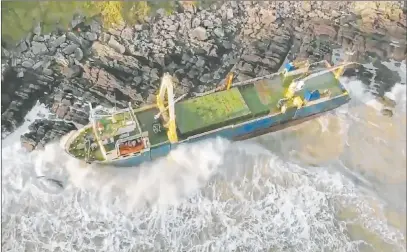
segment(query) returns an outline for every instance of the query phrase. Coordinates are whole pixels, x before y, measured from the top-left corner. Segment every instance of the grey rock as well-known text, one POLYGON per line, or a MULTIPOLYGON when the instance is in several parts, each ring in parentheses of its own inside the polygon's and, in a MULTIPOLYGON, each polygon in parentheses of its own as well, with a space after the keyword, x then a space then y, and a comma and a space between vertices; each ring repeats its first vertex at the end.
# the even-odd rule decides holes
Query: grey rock
POLYGON ((64 48, 68 46, 70 44, 66 43, 62 43, 61 45, 60 43, 60 48, 64 48))
POLYGON ((127 27, 123 29, 120 36, 122 36, 120 37, 126 40, 133 40, 134 34, 133 29, 131 27, 127 27))
POLYGON ((80 48, 76 48, 74 54, 75 52, 75 58, 79 61, 81 61, 82 60, 84 55, 83 56, 83 52, 80 48))
POLYGON ((56 63, 62 66, 67 66, 69 65, 69 61, 60 53, 56 53, 58 54, 55 54, 54 58, 56 63))
POLYGON ((28 48, 27 44, 23 39, 18 45, 16 49, 16 51, 20 53, 25 52, 28 48))
POLYGON ((62 70, 62 72, 68 79, 72 78, 77 77, 81 74, 82 70, 78 65, 75 65, 69 68, 67 68, 67 67, 62 70))
POLYGON ((68 55, 74 53, 74 51, 78 48, 80 47, 76 44, 72 44, 70 45, 69 45, 62 50, 62 52, 68 55))
POLYGON ((23 78, 24 76, 24 72, 23 71, 19 71, 17 74, 17 78, 23 78))
POLYGON ((142 31, 143 29, 143 25, 139 24, 136 24, 134 27, 135 31, 142 31))
POLYGON ((213 29, 214 25, 212 21, 208 20, 204 20, 203 23, 204 26, 211 29, 212 27, 213 29))
POLYGON ((224 41, 222 44, 225 49, 232 49, 233 48, 233 44, 232 43, 228 41, 224 41))
POLYGON ((107 33, 103 32, 102 32, 99 37, 99 40, 104 43, 108 43, 110 39, 111 35, 107 33))
POLYGON ((77 35, 72 32, 68 32, 66 35, 67 39, 71 41, 80 46, 84 46, 83 45, 81 38, 77 36, 77 35))
POLYGON ((48 49, 44 43, 34 41, 30 44, 32 44, 31 51, 32 49, 33 54, 35 54, 35 55, 44 53, 48 51, 48 49))
POLYGON ((213 31, 216 36, 221 38, 224 37, 225 33, 224 35, 224 32, 222 28, 215 28, 214 31, 213 31))
POLYGON ((45 62, 42 61, 40 61, 35 64, 34 65, 32 68, 35 70, 42 66, 42 64, 45 62))
POLYGON ((35 63, 34 60, 30 59, 27 60, 22 62, 22 66, 26 68, 31 68, 33 67, 35 63))
POLYGON ((96 33, 92 32, 86 32, 85 34, 85 38, 90 41, 94 41, 97 40, 98 37, 96 33))
POLYGON ((392 110, 388 108, 385 108, 381 110, 382 115, 389 117, 392 117, 393 116, 393 112, 392 110))
POLYGON ((54 48, 58 47, 63 44, 66 40, 66 36, 65 34, 61 36, 56 39, 51 43, 51 47, 56 47, 54 48))
POLYGON ((33 40, 37 42, 44 42, 45 40, 43 36, 39 35, 34 35, 33 40))
POLYGON ((93 19, 90 24, 90 28, 92 33, 96 33, 97 34, 101 33, 101 24, 97 21, 93 19))
POLYGON ((203 75, 202 75, 199 80, 200 81, 203 83, 207 83, 211 81, 212 81, 211 75, 208 73, 203 75))
POLYGON ((4 58, 2 57, 7 58, 11 57, 10 56, 10 52, 4 48, 2 46, 1 48, 1 57, 4 58))
POLYGON ((167 29, 169 31, 174 31, 178 30, 179 26, 179 24, 174 24, 170 25, 167 29))
POLYGON ((34 65, 32 68, 35 70, 39 68, 43 65, 44 62, 42 61, 40 61, 35 64, 34 65))
POLYGON ((192 27, 199 27, 200 23, 201 25, 201 20, 198 18, 194 18, 192 21, 192 27))
POLYGON ((254 55, 246 55, 242 56, 242 59, 247 62, 252 63, 257 63, 262 61, 262 58, 260 56, 254 55))
POLYGON ((232 19, 233 17, 233 10, 234 9, 228 8, 226 12, 226 18, 228 19, 232 19))
POLYGON ((203 58, 199 57, 199 58, 195 65, 198 67, 203 67, 205 64, 205 60, 203 58))
POLYGON ((156 13, 159 17, 164 17, 165 15, 165 9, 161 8, 157 10, 156 13))
POLYGON ((61 105, 63 106, 59 106, 56 112, 57 117, 61 119, 63 119, 65 115, 66 115, 69 110, 69 107, 67 106, 61 105))
POLYGON ((43 69, 43 74, 49 76, 51 76, 53 73, 54 72, 50 69, 47 68, 43 69))
POLYGON ((108 44, 109 46, 119 53, 123 54, 125 51, 125 47, 118 42, 117 42, 113 36, 111 36, 109 41, 108 44))
POLYGON ((199 27, 195 28, 192 32, 192 36, 198 40, 205 40, 209 37, 207 37, 207 32, 205 28, 201 27, 199 27))
POLYGON ((82 15, 76 14, 78 15, 75 15, 71 22, 71 26, 73 29, 77 27, 77 26, 85 21, 85 19, 82 15))
POLYGON ((33 29, 33 33, 37 35, 41 35, 41 29, 42 31, 41 23, 37 23, 37 24, 33 29))
POLYGON ((51 64, 51 60, 53 60, 49 58, 45 58, 42 65, 43 69, 44 69, 48 68, 51 64))

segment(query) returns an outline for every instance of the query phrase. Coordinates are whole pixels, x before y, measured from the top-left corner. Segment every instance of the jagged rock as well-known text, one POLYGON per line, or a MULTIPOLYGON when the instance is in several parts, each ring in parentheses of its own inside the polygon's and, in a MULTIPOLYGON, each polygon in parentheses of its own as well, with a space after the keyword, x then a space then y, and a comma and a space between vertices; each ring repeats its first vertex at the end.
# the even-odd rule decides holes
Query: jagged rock
MULTIPOLYGON (((21 42, 16 52, 2 53, 4 59, 10 58, 7 65, 15 70, 14 77, 19 75, 20 84, 6 83, 6 87, 14 85, 17 89, 2 95, 2 115, 7 125, 1 128, 11 130, 21 121, 19 114, 23 104, 33 96, 43 97, 44 92, 52 92, 49 96, 53 111, 57 117, 83 124, 87 124, 87 113, 83 111, 83 105, 79 98, 68 97, 64 94, 54 100, 55 95, 68 90, 74 96, 90 102, 110 106, 115 103, 119 106, 126 106, 127 99, 140 104, 150 99, 157 90, 159 78, 163 71, 169 71, 182 81, 176 88, 177 95, 190 90, 208 90, 223 79, 231 68, 236 72, 236 80, 242 80, 276 71, 280 66, 294 42, 298 44, 292 50, 293 57, 314 59, 330 57, 333 42, 358 51, 361 56, 374 51, 380 58, 389 55, 400 58, 405 57, 405 27, 389 19, 404 21, 406 16, 397 12, 385 14, 392 17, 379 16, 380 8, 376 6, 374 12, 353 14, 344 19, 344 15, 350 13, 348 3, 336 2, 323 3, 315 2, 244 2, 213 3, 209 9, 185 4, 183 11, 167 16, 160 14, 147 22, 130 27, 123 26, 105 33, 97 19, 91 19, 89 25, 84 25, 83 31, 75 29, 61 36, 36 33, 28 34, 26 39, 21 42), (383 42, 376 39, 364 39, 363 32, 354 27, 357 22, 362 21, 373 23, 377 16, 376 32, 381 34, 383 42), (388 49, 383 41, 394 40, 400 41, 396 49, 392 48, 388 49), (329 42, 316 45, 315 41, 320 37, 329 42), (332 22, 319 22, 317 18, 332 19, 332 22), (344 23, 340 30, 333 22, 344 23), (38 67, 37 71, 28 71, 25 67, 31 68, 38 67), (254 46, 256 41, 265 44, 261 46, 254 46), (116 101, 114 94, 123 93, 116 101), (3 111, 3 99, 8 101, 3 111), (317 21, 310 21, 310 17, 314 16, 317 21), (51 59, 46 58, 46 54, 53 55, 51 59), (31 83, 25 82, 33 79, 31 83), (35 77, 30 76, 35 72, 35 77)), ((43 145, 46 141, 37 140, 36 136, 43 135, 47 128, 35 129, 34 147, 43 145)), ((81 25, 82 21, 73 19, 72 27, 81 25)))

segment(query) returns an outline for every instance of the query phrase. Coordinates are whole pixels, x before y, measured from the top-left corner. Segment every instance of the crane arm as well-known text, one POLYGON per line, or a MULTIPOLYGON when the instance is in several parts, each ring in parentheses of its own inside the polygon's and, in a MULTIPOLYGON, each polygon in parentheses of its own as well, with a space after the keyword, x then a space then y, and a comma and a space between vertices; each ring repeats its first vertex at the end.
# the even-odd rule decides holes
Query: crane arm
POLYGON ((168 128, 167 132, 168 138, 171 143, 175 143, 178 142, 178 138, 176 130, 174 99, 173 84, 171 75, 166 72, 162 78, 161 86, 159 92, 157 96, 157 105, 163 118, 165 123, 164 127, 168 128), (167 109, 164 104, 165 102, 165 95, 167 95, 168 107, 168 115, 167 113, 167 109))

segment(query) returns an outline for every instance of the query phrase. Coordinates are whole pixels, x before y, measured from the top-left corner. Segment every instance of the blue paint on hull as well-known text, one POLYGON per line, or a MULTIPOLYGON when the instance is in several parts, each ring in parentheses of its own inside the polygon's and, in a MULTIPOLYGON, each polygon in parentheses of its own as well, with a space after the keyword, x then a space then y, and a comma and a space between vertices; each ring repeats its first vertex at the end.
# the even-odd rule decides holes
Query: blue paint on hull
POLYGON ((273 115, 275 116, 270 115, 240 124, 226 127, 191 138, 176 144, 171 145, 170 143, 166 143, 159 146, 152 147, 151 150, 135 156, 122 158, 108 162, 102 162, 105 164, 116 166, 136 166, 144 162, 150 161, 166 155, 179 144, 196 142, 212 138, 220 137, 232 140, 247 135, 252 134, 256 131, 267 129, 274 126, 294 120, 298 120, 329 111, 347 103, 350 99, 348 95, 341 95, 328 100, 311 105, 303 107, 297 110, 289 111, 283 114, 273 115))

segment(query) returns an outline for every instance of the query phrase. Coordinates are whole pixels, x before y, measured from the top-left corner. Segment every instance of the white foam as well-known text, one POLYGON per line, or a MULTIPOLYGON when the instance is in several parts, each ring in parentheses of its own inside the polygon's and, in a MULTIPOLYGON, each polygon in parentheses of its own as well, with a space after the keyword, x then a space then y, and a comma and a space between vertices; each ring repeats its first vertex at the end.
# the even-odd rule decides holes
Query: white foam
POLYGON ((364 207, 363 195, 358 195, 351 183, 344 181, 342 175, 328 173, 321 170, 310 170, 282 161, 276 156, 256 145, 248 143, 231 143, 221 139, 183 146, 171 153, 171 159, 162 159, 137 169, 117 169, 95 166, 83 167, 63 153, 57 144, 48 145, 44 151, 28 154, 9 147, 4 150, 3 162, 4 166, 3 213, 4 248, 13 248, 18 252, 34 240, 37 247, 34 251, 43 251, 44 247, 77 250, 76 245, 84 241, 80 248, 101 251, 121 251, 120 246, 136 249, 181 251, 186 249, 199 250, 226 251, 236 248, 252 251, 259 251, 265 248, 274 248, 279 251, 289 247, 294 251, 317 251, 323 247, 331 251, 347 247, 349 251, 357 251, 357 245, 340 229, 333 202, 340 207, 351 207, 359 210, 360 225, 366 225, 365 220, 381 236, 386 237, 391 234, 394 238, 391 243, 400 245, 400 235, 385 224, 372 217, 374 213, 364 207), (71 177, 65 180, 66 188, 57 194, 50 194, 38 188, 32 178, 37 171, 51 177, 65 174, 71 177))

